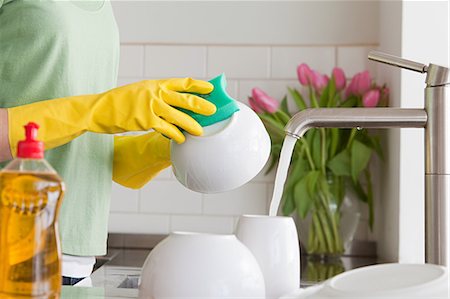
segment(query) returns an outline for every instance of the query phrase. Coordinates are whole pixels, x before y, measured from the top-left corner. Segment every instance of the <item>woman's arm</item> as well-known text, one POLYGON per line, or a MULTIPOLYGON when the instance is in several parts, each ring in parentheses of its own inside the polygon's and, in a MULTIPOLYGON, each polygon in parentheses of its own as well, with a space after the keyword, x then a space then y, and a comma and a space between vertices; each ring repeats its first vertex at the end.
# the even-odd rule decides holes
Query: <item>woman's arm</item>
POLYGON ((12 156, 10 151, 10 147, 8 135, 8 117, 7 110, 5 109, 0 109, 0 162, 6 161, 12 159, 12 156))
POLYGON ((170 140, 157 132, 151 132, 146 134, 135 136, 114 136, 113 180, 117 183, 129 188, 138 189, 142 187, 153 178, 161 171, 171 165, 170 156, 170 140))

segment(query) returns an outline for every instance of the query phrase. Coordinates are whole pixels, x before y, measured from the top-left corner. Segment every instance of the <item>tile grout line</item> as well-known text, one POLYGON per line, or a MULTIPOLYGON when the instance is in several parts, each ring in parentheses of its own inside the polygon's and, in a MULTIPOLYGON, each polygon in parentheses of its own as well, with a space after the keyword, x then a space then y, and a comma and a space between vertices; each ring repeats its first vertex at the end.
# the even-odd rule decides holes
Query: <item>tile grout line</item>
POLYGON ((251 48, 258 47, 273 47, 288 48, 301 47, 310 48, 314 48, 337 47, 335 46, 344 47, 367 47, 376 46, 380 43, 374 42, 341 44, 337 43, 331 44, 313 44, 315 43, 307 44, 272 44, 268 43, 254 44, 232 43, 226 43, 222 44, 218 43, 193 43, 161 42, 139 41, 129 41, 125 42, 121 42, 120 45, 128 45, 163 46, 197 46, 220 47, 247 47, 251 48))
POLYGON ((339 66, 338 55, 338 47, 337 45, 334 49, 335 66, 339 66))
POLYGON ((204 77, 206 78, 208 76, 209 62, 208 64, 209 54, 209 47, 207 46, 205 46, 205 53, 204 57, 205 61, 204 70, 204 77))
POLYGON ((143 61, 142 66, 143 64, 142 75, 144 77, 146 77, 146 72, 147 74, 146 67, 146 46, 142 44, 141 46, 143 49, 142 59, 143 61))
POLYGON ((137 206, 138 210, 138 214, 139 213, 143 212, 141 210, 141 201, 142 193, 142 189, 139 189, 138 192, 138 208, 137 206))

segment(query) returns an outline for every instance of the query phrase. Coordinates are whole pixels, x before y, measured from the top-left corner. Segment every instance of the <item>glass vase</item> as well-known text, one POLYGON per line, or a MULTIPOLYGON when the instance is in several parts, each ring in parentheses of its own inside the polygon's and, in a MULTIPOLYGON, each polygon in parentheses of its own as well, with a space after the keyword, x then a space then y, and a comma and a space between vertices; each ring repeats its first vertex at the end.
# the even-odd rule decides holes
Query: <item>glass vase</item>
POLYGON ((329 197, 324 197, 319 191, 317 196, 323 196, 315 200, 314 207, 305 219, 299 219, 297 216, 297 229, 299 234, 299 238, 302 248, 302 253, 307 257, 302 259, 301 277, 303 282, 314 284, 326 280, 339 274, 345 271, 341 257, 350 245, 357 229, 360 217, 359 207, 352 196, 345 196, 339 208, 334 198, 329 193, 329 197))
POLYGON ((297 229, 299 233, 299 237, 302 247, 304 253, 316 260, 326 260, 331 261, 335 259, 339 259, 350 245, 357 229, 360 217, 360 213, 359 208, 352 196, 346 196, 339 206, 332 194, 318 191, 313 207, 305 219, 301 219, 297 218, 297 229))

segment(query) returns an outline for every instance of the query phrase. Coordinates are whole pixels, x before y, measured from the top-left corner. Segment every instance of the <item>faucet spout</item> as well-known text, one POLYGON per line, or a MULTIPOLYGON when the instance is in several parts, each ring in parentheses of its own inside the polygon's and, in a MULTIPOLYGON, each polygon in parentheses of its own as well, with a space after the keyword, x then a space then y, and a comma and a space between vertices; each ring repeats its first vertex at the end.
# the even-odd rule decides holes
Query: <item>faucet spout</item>
POLYGON ((353 128, 357 127, 362 128, 425 128, 427 121, 427 112, 423 109, 386 108, 313 108, 306 109, 295 114, 285 127, 286 134, 296 138, 301 138, 309 128, 353 128))

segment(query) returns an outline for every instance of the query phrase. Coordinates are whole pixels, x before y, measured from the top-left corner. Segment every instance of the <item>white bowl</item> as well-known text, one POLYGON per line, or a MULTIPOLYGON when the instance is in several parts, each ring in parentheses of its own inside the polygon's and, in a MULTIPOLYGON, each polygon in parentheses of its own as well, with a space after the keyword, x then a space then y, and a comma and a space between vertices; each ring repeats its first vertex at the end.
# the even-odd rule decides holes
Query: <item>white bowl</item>
POLYGON ((379 299, 384 298, 433 298, 438 299, 449 298, 449 280, 447 268, 441 266, 429 264, 381 264, 356 269, 340 274, 318 286, 297 291, 291 294, 282 297, 279 299, 312 299, 343 298, 375 298, 379 299))
POLYGON ((231 299, 242 298, 265 299, 265 287, 263 275, 255 258, 247 248, 233 235, 224 235, 192 233, 180 233, 172 233, 151 251, 143 266, 139 290, 139 298, 148 299, 169 298, 173 299, 198 298, 226 298, 231 299))
POLYGON ((263 124, 255 112, 243 103, 237 102, 240 110, 236 112, 228 119, 209 126, 205 127, 203 136, 194 136, 186 133, 186 140, 182 145, 171 141, 171 157, 174 173, 179 182, 189 189, 203 193, 214 193, 228 191, 240 187, 256 176, 262 169, 269 158, 271 146, 270 138, 263 124))

